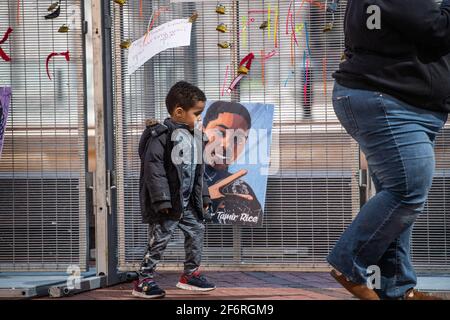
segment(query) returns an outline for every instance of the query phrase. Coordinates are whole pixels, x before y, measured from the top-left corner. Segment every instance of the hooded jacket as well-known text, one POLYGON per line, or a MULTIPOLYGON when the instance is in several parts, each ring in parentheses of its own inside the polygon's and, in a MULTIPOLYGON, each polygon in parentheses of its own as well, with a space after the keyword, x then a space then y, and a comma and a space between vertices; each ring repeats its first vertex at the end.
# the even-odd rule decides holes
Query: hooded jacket
POLYGON ((442 112, 450 112, 450 0, 444 0, 440 6, 435 0, 348 0, 344 24, 345 34, 345 54, 346 60, 341 64, 339 69, 333 76, 339 84, 352 88, 382 92, 419 108, 442 112), (373 24, 378 10, 379 28, 373 24))
POLYGON ((154 120, 146 120, 146 128, 141 137, 139 145, 139 155, 141 160, 140 183, 140 200, 142 219, 143 223, 155 223, 167 219, 177 220, 181 219, 187 203, 190 203, 200 219, 203 220, 203 208, 211 203, 207 184, 204 180, 204 173, 205 167, 202 161, 198 161, 194 166, 187 165, 183 162, 179 163, 173 163, 171 154, 178 141, 172 141, 173 133, 178 129, 182 129, 184 135, 188 131, 187 127, 174 123, 171 119, 166 119, 163 125, 154 120), (168 213, 162 213, 162 209, 168 209, 168 213), (186 196, 186 192, 191 193, 186 196))

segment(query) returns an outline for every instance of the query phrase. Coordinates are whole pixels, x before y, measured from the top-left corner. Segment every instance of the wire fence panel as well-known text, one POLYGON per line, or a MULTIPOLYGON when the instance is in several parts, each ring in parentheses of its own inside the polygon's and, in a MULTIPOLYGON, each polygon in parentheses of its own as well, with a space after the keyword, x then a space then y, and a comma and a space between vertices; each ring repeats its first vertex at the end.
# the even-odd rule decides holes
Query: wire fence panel
POLYGON ((86 238, 85 133, 84 49, 82 25, 82 0, 65 0, 49 11, 52 1, 37 0, 2 0, 0 4, 0 39, 10 26, 13 30, 7 41, 0 45, 11 61, 0 60, 0 86, 11 87, 12 97, 3 150, 0 161, 0 271, 53 270, 65 271, 69 265, 78 265, 82 271, 86 269, 87 242, 86 238), (48 59, 48 72, 46 64, 48 59))

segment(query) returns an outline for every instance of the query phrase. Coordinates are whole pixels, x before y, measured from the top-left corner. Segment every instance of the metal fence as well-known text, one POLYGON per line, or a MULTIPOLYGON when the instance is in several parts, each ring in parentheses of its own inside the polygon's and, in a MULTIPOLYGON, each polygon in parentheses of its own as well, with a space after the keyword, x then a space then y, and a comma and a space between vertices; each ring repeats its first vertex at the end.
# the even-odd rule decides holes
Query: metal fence
POLYGON ((86 269, 87 242, 86 238, 85 137, 84 51, 82 25, 83 0, 60 0, 60 15, 53 19, 44 19, 55 10, 47 11, 52 1, 36 0, 2 0, 0 4, 0 32, 2 38, 9 26, 13 29, 8 40, 0 46, 12 59, 8 62, 0 59, 0 86, 12 87, 12 98, 3 151, 0 161, 0 271, 49 270, 66 270, 68 265, 77 264, 81 270, 86 269), (70 56, 69 62, 62 56, 56 56, 49 60, 49 76, 46 69, 47 57, 52 53, 68 52, 70 56), (67 33, 57 32, 64 24, 70 28, 67 33))
MULTIPOLYGON (((342 232, 358 211, 360 203, 359 174, 359 150, 356 144, 344 131, 335 117, 331 104, 332 72, 337 69, 344 46, 342 26, 345 2, 336 14, 333 28, 329 33, 322 30, 333 20, 325 12, 326 1, 305 2, 291 1, 248 1, 221 1, 227 12, 224 16, 215 12, 217 2, 173 3, 168 1, 128 2, 123 8, 111 2, 112 17, 115 131, 116 160, 118 195, 119 267, 124 270, 137 268, 147 241, 147 228, 140 221, 138 194, 139 160, 136 153, 145 118, 155 117, 161 120, 167 116, 164 103, 165 96, 171 85, 180 80, 192 81, 205 91, 209 100, 234 100, 272 103, 276 105, 274 135, 280 144, 272 150, 272 157, 280 160, 280 173, 269 177, 263 228, 243 228, 228 226, 207 225, 204 260, 207 266, 255 267, 277 268, 281 267, 312 268, 326 267, 325 257, 342 232), (200 16, 193 27, 191 47, 168 50, 151 59, 133 75, 127 77, 127 51, 120 48, 121 41, 138 39, 146 33, 150 16, 156 13, 158 25, 175 18, 189 17, 196 10, 200 16), (222 86, 227 68, 234 73, 240 59, 250 52, 259 57, 275 48, 278 54, 264 65, 257 61, 250 74, 234 96, 222 95, 222 86), (288 11, 295 12, 295 25, 298 46, 293 41, 291 32, 286 32, 288 11), (227 24, 229 33, 221 34, 215 30, 219 23, 227 24), (218 42, 227 41, 233 45, 228 49, 218 48, 218 42), (269 21, 269 28, 262 31, 259 27, 263 21, 269 21), (311 84, 304 83, 307 76, 311 84)), ((436 142, 438 158, 436 179, 426 209, 416 225, 413 238, 413 258, 417 266, 423 270, 449 270, 449 256, 448 237, 450 225, 445 216, 447 203, 448 175, 450 164, 446 158, 448 133, 445 129, 436 142)), ((177 233, 166 252, 164 262, 171 266, 181 263, 184 258, 182 233, 177 233)))
MULTIPOLYGON (((290 1, 271 0, 221 1, 228 13, 219 16, 215 11, 217 2, 127 1, 123 7, 111 0, 111 33, 112 65, 113 85, 115 178, 117 199, 118 260, 120 270, 134 269, 140 262, 147 240, 147 227, 141 223, 138 194, 139 162, 137 150, 145 119, 153 116, 161 120, 167 116, 164 100, 168 90, 178 80, 188 80, 204 90, 209 100, 230 100, 272 103, 276 106, 273 134, 278 143, 272 150, 272 158, 279 160, 280 171, 269 178, 263 226, 259 228, 207 225, 204 255, 204 265, 238 268, 326 268, 325 256, 360 208, 360 155, 358 146, 345 132, 335 117, 331 103, 332 73, 338 66, 344 44, 342 26, 345 1, 335 17, 335 24, 330 32, 322 32, 331 21, 324 9, 324 1, 290 1), (193 27, 191 46, 167 50, 153 58, 131 76, 127 76, 127 50, 119 46, 124 40, 137 40, 147 31, 150 16, 158 11, 156 25, 181 17, 188 17, 196 10, 199 16, 193 27), (250 52, 257 55, 252 70, 232 96, 222 94, 226 70, 235 75, 239 60, 250 52), (293 10, 296 41, 286 26, 289 9, 293 10), (215 30, 219 22, 227 25, 229 31, 223 35, 215 30), (274 49, 278 51, 274 57, 264 62, 260 58, 274 49), (231 48, 222 49, 217 44, 223 41, 231 42, 231 48), (263 22, 269 22, 267 28, 259 28, 263 22)), ((85 54, 82 25, 83 0, 60 0, 60 16, 54 19, 45 19, 52 1, 7 0, 0 3, 0 35, 10 26, 15 30, 1 48, 13 58, 10 62, 0 61, 0 86, 10 86, 13 93, 3 152, 0 162, 0 270, 65 270, 70 263, 85 269, 87 252, 86 159, 85 54), (55 55, 49 64, 50 81, 46 69, 46 59, 52 52, 70 52, 70 61, 55 55), (69 26, 69 32, 57 32, 64 25, 69 26)), ((414 229, 412 251, 415 264, 422 270, 449 270, 450 249, 450 223, 446 217, 450 182, 449 133, 448 126, 439 136, 436 143, 437 171, 429 200, 414 229)), ((173 266, 181 263, 184 257, 182 233, 176 233, 165 255, 164 264, 173 266)))

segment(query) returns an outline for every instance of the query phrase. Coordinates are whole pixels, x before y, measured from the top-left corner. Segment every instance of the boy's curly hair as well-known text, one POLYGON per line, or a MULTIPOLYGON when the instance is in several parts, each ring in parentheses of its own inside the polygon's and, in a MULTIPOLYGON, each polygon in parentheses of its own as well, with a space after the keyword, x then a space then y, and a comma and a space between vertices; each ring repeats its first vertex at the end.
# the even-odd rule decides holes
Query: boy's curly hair
POLYGON ((170 90, 167 95, 166 100, 166 106, 168 111, 171 115, 177 107, 180 107, 187 111, 195 106, 198 101, 206 102, 206 97, 203 91, 197 87, 189 83, 184 81, 180 81, 175 84, 170 90))

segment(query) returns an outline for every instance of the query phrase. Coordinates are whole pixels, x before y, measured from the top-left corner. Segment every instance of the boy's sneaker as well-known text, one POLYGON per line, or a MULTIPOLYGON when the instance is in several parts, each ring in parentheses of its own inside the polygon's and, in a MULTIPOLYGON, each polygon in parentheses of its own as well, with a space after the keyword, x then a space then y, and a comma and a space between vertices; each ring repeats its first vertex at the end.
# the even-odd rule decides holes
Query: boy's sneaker
POLYGON ((132 292, 132 295, 137 297, 149 299, 161 298, 165 296, 165 291, 160 288, 153 279, 149 278, 145 278, 145 279, 137 281, 134 282, 134 288, 132 292))
POLYGON ((206 278, 200 274, 201 273, 197 271, 189 275, 183 274, 180 278, 180 279, 176 286, 181 289, 185 290, 196 291, 204 291, 202 292, 211 291, 215 289, 216 289, 215 285, 209 282, 208 282, 206 278))

